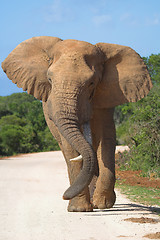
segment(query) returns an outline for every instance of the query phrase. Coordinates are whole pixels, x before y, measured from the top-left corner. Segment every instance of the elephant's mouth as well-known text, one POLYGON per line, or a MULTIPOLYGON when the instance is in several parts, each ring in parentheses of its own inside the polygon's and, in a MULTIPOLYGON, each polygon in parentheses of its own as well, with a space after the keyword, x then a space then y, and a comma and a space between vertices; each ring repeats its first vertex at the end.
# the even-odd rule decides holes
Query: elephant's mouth
MULTIPOLYGON (((84 137, 89 144, 92 145, 92 135, 91 131, 90 124, 91 123, 87 122, 83 124, 82 129, 84 137)), ((70 159, 70 161, 82 161, 82 155, 78 155, 80 156, 70 159)))

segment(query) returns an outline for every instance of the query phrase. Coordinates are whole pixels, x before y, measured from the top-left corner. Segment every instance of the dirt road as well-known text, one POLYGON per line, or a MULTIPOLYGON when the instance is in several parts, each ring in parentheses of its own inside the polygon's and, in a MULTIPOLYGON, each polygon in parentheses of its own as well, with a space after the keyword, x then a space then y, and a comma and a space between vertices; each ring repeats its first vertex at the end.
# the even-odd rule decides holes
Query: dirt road
POLYGON ((117 201, 114 207, 108 210, 99 210, 89 213, 67 213, 67 201, 62 200, 62 195, 68 186, 67 172, 64 160, 61 152, 50 152, 48 153, 40 153, 24 155, 18 157, 14 157, 4 160, 0 160, 0 240, 75 240, 106 240, 123 239, 127 240, 138 239, 136 240, 145 239, 143 236, 149 233, 155 233, 160 231, 160 222, 154 224, 148 223, 143 224, 124 221, 127 218, 149 218, 158 219, 158 216, 151 213, 147 207, 133 203, 128 200, 117 191, 117 201))

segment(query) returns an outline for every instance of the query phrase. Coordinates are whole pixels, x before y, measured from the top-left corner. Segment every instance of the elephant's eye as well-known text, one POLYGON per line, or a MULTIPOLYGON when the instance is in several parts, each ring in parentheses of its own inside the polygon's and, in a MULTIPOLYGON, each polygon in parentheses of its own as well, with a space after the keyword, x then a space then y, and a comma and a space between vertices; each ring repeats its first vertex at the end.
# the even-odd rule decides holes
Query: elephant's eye
POLYGON ((93 90, 90 95, 89 98, 89 100, 93 100, 92 99, 94 95, 94 90, 93 90))
POLYGON ((94 85, 94 82, 91 82, 89 85, 89 87, 94 85))
POLYGON ((52 82, 51 78, 48 78, 49 83, 52 84, 52 82))

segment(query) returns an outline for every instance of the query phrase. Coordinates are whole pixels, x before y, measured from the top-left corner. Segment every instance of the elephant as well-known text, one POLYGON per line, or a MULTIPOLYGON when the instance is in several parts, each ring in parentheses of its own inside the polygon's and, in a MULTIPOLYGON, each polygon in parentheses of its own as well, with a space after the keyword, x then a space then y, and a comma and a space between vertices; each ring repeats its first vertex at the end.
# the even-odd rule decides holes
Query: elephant
POLYGON ((69 39, 65 40, 56 37, 44 36, 31 38, 19 44, 8 56, 2 63, 3 70, 12 81, 29 94, 42 101, 45 119, 52 134, 57 141, 61 149, 67 164, 70 186, 63 195, 63 199, 69 200, 68 211, 75 212, 91 211, 95 208, 101 209, 110 208, 115 204, 116 196, 114 189, 115 185, 115 157, 116 133, 113 115, 115 107, 122 104, 130 102, 135 102, 146 96, 152 87, 150 76, 146 66, 139 54, 129 47, 116 44, 102 43, 93 44, 83 41, 69 39))

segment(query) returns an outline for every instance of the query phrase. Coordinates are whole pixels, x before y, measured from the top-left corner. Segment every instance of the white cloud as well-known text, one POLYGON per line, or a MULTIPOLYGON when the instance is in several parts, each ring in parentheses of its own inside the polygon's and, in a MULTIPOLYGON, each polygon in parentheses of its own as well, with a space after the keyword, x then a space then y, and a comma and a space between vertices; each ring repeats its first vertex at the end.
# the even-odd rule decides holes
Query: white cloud
POLYGON ((60 22, 65 21, 69 19, 71 19, 72 14, 71 13, 70 9, 66 7, 62 4, 61 0, 54 0, 52 4, 46 8, 45 12, 44 19, 46 22, 60 22))
POLYGON ((139 26, 145 26, 143 25, 150 26, 159 25, 160 23, 160 15, 149 16, 146 18, 145 18, 142 16, 134 15, 128 12, 125 13, 120 16, 120 21, 128 24, 129 25, 136 26, 134 25, 139 26))
POLYGON ((112 17, 109 15, 96 15, 98 16, 94 16, 93 19, 94 24, 97 26, 108 23, 112 21, 112 17))
POLYGON ((138 22, 137 18, 134 18, 136 17, 128 12, 125 13, 120 16, 120 21, 128 24, 129 25, 134 26, 138 25, 138 22))
POLYGON ((124 13, 124 14, 120 16, 120 20, 123 21, 124 21, 128 20, 131 16, 131 14, 129 13, 124 13))
POLYGON ((147 18, 146 21, 146 25, 152 26, 156 25, 160 25, 160 16, 159 15, 155 15, 155 16, 151 18, 147 18))

